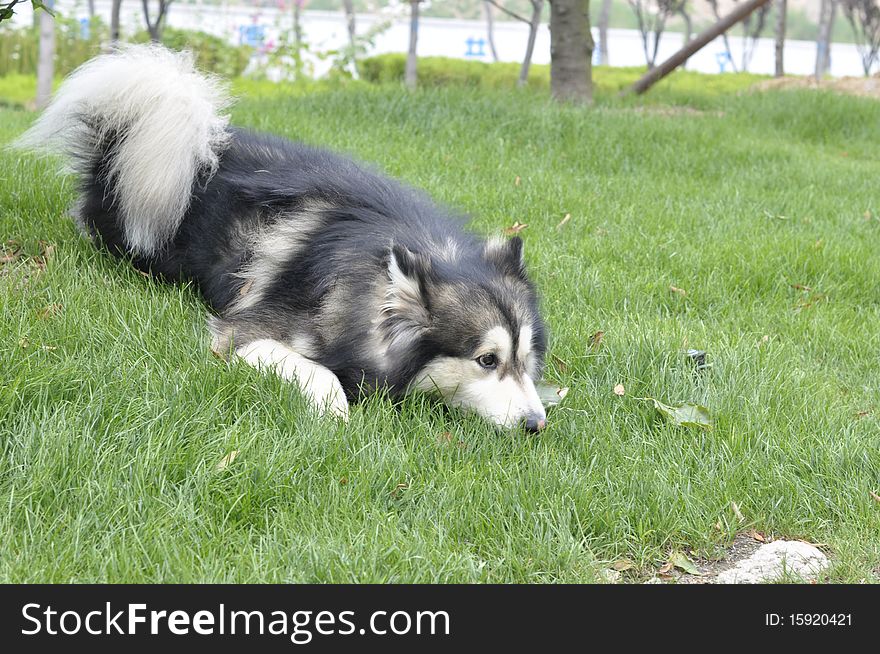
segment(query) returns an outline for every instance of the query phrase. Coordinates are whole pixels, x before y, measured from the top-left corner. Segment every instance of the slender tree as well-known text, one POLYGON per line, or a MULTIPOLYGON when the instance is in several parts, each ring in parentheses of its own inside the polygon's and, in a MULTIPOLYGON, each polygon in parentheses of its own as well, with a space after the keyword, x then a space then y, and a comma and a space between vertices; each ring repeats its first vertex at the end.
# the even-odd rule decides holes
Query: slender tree
POLYGON ((830 71, 831 59, 830 47, 831 41, 831 34, 835 18, 837 1, 835 0, 821 0, 816 53, 815 74, 816 79, 819 79, 830 71))
POLYGON ((608 29, 612 4, 613 0, 602 0, 602 3, 598 19, 599 49, 599 65, 609 65, 608 36, 608 29))
MULTIPOLYGON (((54 73, 55 29, 55 20, 48 12, 41 12, 39 20, 39 43, 37 77, 37 86, 36 105, 38 109, 44 108, 49 102, 51 96, 54 73)), ((47 0, 46 5, 51 11, 54 4, 54 0, 47 0)))
POLYGON ((784 49, 786 29, 787 0, 775 0, 776 10, 775 41, 775 77, 780 77, 784 76, 784 49))
POLYGON ((654 67, 658 53, 659 45, 662 35, 665 30, 667 21, 674 15, 683 9, 686 0, 627 0, 635 14, 642 41, 646 63, 649 69, 654 67))
POLYGON ((411 10, 410 17, 410 34, 408 51, 405 70, 405 85, 413 90, 417 84, 417 49, 419 18, 419 5, 422 0, 409 0, 411 10))
POLYGON ((865 75, 869 75, 872 69, 878 60, 878 52, 880 52, 880 7, 877 0, 840 0, 843 14, 851 26, 862 62, 865 75))
POLYGON ((356 53, 357 44, 356 39, 356 18, 353 0, 343 0, 343 4, 346 20, 346 24, 350 48, 352 53, 351 62, 354 77, 357 78, 359 73, 358 69, 356 53))
POLYGON ((558 100, 589 104, 592 100, 592 54, 594 46, 590 30, 589 9, 589 0, 550 0, 551 70, 551 94, 558 100))
POLYGON ((161 41, 161 34, 164 27, 164 21, 170 6, 174 0, 158 0, 158 12, 154 20, 151 20, 151 17, 148 0, 142 0, 143 12, 149 34, 152 41, 157 42, 161 41))
POLYGON ((514 19, 529 25, 529 32, 525 54, 521 66, 517 85, 521 87, 525 86, 527 82, 537 34, 541 21, 541 17, 544 5, 544 0, 530 0, 532 8, 531 18, 527 18, 513 11, 508 9, 496 0, 485 0, 514 19))
POLYGON ((122 0, 112 0, 111 11, 111 17, 110 32, 111 44, 115 44, 119 41, 120 33, 120 20, 121 4, 122 0))
POLYGON ((493 60, 493 61, 498 62, 498 57, 494 37, 494 17, 492 4, 487 0, 483 0, 483 8, 486 19, 487 38, 493 60))

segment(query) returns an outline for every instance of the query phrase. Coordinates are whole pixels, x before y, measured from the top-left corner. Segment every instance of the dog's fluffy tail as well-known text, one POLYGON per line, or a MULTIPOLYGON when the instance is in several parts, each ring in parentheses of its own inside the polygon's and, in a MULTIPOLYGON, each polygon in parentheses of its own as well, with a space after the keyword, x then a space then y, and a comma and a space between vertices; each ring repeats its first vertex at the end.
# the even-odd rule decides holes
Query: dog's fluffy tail
POLYGON ((155 45, 129 47, 94 58, 79 68, 62 84, 51 104, 14 146, 24 149, 63 153, 71 157, 76 171, 84 175, 100 169, 128 247, 134 252, 149 255, 162 248, 175 234, 188 208, 196 181, 205 182, 217 169, 219 155, 228 141, 227 116, 220 114, 228 103, 225 89, 217 81, 196 72, 190 53, 177 53, 155 45))

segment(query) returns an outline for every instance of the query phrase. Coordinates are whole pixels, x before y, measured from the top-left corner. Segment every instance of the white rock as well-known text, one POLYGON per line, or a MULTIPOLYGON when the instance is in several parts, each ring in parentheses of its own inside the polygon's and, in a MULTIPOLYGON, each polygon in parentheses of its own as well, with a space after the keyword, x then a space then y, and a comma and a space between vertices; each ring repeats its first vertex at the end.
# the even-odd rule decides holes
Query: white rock
POLYGON ((724 584, 747 583, 764 583, 778 580, 784 577, 805 580, 815 580, 830 564, 826 555, 813 545, 799 541, 790 541, 778 540, 761 546, 749 557, 740 561, 733 567, 718 574, 713 581, 724 584))
POLYGON ((600 580, 604 583, 611 584, 616 584, 620 582, 621 576, 621 572, 611 569, 601 569, 598 575, 600 580))

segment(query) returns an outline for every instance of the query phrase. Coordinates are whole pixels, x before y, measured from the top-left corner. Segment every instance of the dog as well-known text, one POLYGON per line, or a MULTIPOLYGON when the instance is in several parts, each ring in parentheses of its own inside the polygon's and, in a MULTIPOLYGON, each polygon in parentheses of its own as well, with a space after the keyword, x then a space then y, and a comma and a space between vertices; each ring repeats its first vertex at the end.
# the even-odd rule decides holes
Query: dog
POLYGON ((464 230, 462 219, 421 193, 345 157, 301 143, 231 127, 226 114, 229 99, 221 82, 196 71, 192 56, 151 45, 124 48, 89 60, 65 81, 46 110, 17 142, 17 148, 66 154, 79 181, 79 197, 71 212, 83 231, 103 249, 164 281, 192 280, 213 313, 209 320, 213 350, 294 382, 316 411, 347 420, 350 402, 382 388, 395 399, 415 390, 436 393, 449 405, 473 411, 500 428, 541 431, 547 417, 535 385, 542 372, 548 338, 535 287, 527 275, 521 238, 484 240, 464 230))

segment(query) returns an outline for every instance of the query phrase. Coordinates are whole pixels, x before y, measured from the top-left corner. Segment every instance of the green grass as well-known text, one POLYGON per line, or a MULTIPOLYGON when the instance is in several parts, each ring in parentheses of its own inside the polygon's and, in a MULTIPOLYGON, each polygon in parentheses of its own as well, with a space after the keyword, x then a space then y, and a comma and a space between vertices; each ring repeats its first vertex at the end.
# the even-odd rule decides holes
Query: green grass
MULTIPOLYGON (((438 88, 409 95, 398 88, 362 86, 294 94, 253 92, 234 108, 233 122, 353 153, 475 215, 474 230, 493 234, 518 220, 552 334, 550 376, 572 389, 541 436, 509 435, 416 396, 397 408, 377 397, 354 408, 348 426, 313 418, 289 385, 210 356, 204 309, 193 289, 159 285, 91 248, 65 216, 75 184, 51 173, 49 164, 1 152, 0 237, 18 239, 32 256, 46 240, 56 248, 44 272, 22 261, 3 266, 0 293, 0 582, 129 581, 590 582, 609 562, 625 556, 638 564, 627 579, 644 579, 676 549, 716 556, 737 532, 750 529, 823 543, 834 559, 830 581, 875 581, 880 559, 880 506, 869 494, 880 491, 880 306, 878 302, 880 218, 880 103, 811 92, 733 93, 680 92, 673 84, 641 106, 602 94, 594 110, 554 106, 540 94, 438 88), (664 425, 643 398, 704 403, 714 413, 715 430, 701 433, 664 425), (685 347, 705 348, 714 367, 698 378, 681 352, 685 347), (241 453, 224 471, 215 466, 231 450, 241 453), (588 342, 599 329, 606 335, 597 349, 588 342), (746 520, 739 523, 730 503, 737 502, 746 520), (620 382, 628 389, 623 398, 611 391, 620 382)), ((9 141, 33 120, 29 112, 2 110, 0 142, 9 141)))

